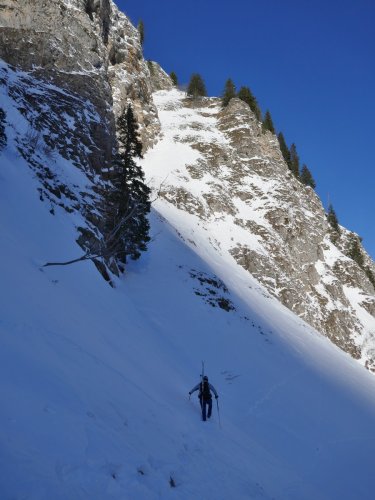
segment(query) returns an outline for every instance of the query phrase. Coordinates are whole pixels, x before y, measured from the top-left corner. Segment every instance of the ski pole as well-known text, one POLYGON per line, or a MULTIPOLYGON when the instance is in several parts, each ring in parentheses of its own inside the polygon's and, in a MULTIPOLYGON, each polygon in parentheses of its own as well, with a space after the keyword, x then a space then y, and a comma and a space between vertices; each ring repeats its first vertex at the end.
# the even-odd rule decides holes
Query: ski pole
POLYGON ((201 380, 200 389, 200 401, 202 420, 203 418, 204 404, 205 404, 203 400, 203 388, 204 370, 204 360, 202 360, 201 380))
POLYGON ((219 421, 219 427, 222 428, 221 423, 219 408, 218 402, 218 398, 216 398, 217 406, 218 415, 219 421))

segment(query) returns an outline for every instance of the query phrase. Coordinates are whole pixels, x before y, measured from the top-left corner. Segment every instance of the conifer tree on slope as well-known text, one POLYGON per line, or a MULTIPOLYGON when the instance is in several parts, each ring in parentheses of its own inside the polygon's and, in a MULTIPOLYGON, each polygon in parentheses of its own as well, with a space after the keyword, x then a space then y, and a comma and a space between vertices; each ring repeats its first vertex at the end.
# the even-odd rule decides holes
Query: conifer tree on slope
POLYGON ((278 135, 278 139, 281 152, 283 157, 289 168, 290 170, 291 166, 291 161, 290 152, 282 132, 281 131, 278 135))
POLYGON ((118 134, 119 150, 114 163, 112 179, 113 188, 109 194, 106 227, 106 246, 110 254, 114 256, 122 265, 120 270, 123 270, 128 255, 133 259, 138 259, 143 251, 147 250, 147 244, 149 240, 149 223, 147 216, 150 210, 150 189, 144 184, 144 173, 134 159, 142 157, 142 145, 138 136, 138 125, 130 105, 123 112, 118 121, 118 134))
POLYGON ((349 238, 349 242, 347 255, 352 259, 362 268, 363 268, 364 264, 364 257, 361 248, 360 241, 358 237, 358 236, 353 233, 350 233, 349 238))
POLYGON ((256 117, 260 122, 261 120, 261 111, 258 104, 256 99, 249 88, 244 86, 242 87, 241 87, 238 93, 237 97, 248 104, 250 108, 256 116, 256 117))
POLYGON ((137 27, 139 34, 141 46, 143 47, 144 43, 145 36, 144 25, 143 21, 141 20, 140 20, 137 27))
POLYGON ((348 241, 347 252, 346 251, 347 256, 354 260, 362 269, 365 273, 370 282, 375 290, 375 274, 371 271, 370 267, 365 265, 365 258, 361 246, 362 238, 354 233, 350 233, 348 241))
POLYGON ((365 270, 366 275, 371 283, 375 291, 375 274, 371 271, 370 267, 367 266, 364 270, 365 270))
POLYGON ((187 91, 188 96, 192 97, 194 98, 207 96, 207 94, 205 84, 200 74, 196 73, 192 75, 188 86, 187 91))
POLYGON ((304 164, 301 170, 300 179, 301 181, 304 185, 312 187, 314 190, 316 186, 315 180, 314 180, 310 171, 306 165, 304 164))
POLYGON ((267 110, 264 117, 262 125, 263 131, 265 131, 267 130, 274 134, 275 134, 275 130, 270 112, 267 110))
POLYGON ((328 208, 327 216, 327 220, 330 225, 334 231, 340 234, 340 228, 338 219, 332 204, 330 204, 328 208))
POLYGON ((327 215, 327 220, 330 226, 330 238, 332 242, 332 243, 336 244, 337 243, 341 233, 341 229, 340 228, 338 219, 334 209, 333 208, 332 204, 330 204, 328 208, 327 215))
POLYGON ((178 79, 176 74, 173 70, 169 75, 174 85, 177 86, 178 84, 178 79))
POLYGON ((293 174, 298 178, 299 178, 300 172, 300 162, 299 157, 297 151, 296 145, 293 143, 290 148, 290 165, 289 167, 293 174))
POLYGON ((232 98, 236 97, 236 89, 233 81, 229 78, 226 82, 222 97, 222 106, 225 107, 227 106, 232 98))

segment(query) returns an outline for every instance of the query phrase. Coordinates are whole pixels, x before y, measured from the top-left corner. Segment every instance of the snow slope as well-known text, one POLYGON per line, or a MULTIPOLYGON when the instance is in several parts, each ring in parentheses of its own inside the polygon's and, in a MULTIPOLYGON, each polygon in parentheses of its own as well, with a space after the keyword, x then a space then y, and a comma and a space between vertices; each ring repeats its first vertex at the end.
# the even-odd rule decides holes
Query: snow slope
MULTIPOLYGON (((0 411, 0 498, 5 499, 91 499, 186 499, 369 500, 373 498, 372 461, 375 450, 375 384, 373 376, 268 295, 245 271, 231 269, 196 231, 194 246, 180 236, 190 230, 190 219, 179 212, 152 213, 152 243, 140 261, 130 264, 127 275, 112 290, 89 261, 65 267, 42 268, 43 262, 68 260, 82 253, 76 243, 78 216, 57 207, 54 216, 38 198, 38 180, 16 151, 11 137, 21 117, 11 115, 8 102, 8 146, 0 155, 0 340, 0 388, 2 396, 0 411), (198 382, 202 358, 211 381, 219 392, 221 427, 216 409, 211 422, 201 423, 196 396, 189 401, 187 392, 198 382)), ((55 168, 68 168, 56 155, 55 168)))

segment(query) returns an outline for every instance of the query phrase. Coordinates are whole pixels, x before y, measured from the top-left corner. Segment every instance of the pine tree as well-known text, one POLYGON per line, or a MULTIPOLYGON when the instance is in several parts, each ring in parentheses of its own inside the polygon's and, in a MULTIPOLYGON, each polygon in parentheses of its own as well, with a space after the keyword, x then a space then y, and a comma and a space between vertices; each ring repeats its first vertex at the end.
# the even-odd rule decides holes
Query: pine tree
POLYGON ((247 103, 255 115, 258 121, 261 121, 261 111, 258 104, 256 99, 249 88, 244 86, 240 88, 240 89, 237 96, 238 98, 247 103))
POLYGON ((149 60, 147 60, 147 65, 151 76, 152 78, 155 74, 155 70, 154 66, 153 61, 149 60))
POLYGON ((142 145, 138 137, 138 125, 134 116, 131 105, 123 112, 118 121, 118 135, 119 149, 113 165, 112 180, 113 188, 110 192, 107 199, 106 244, 109 253, 113 255, 122 265, 122 271, 128 255, 133 259, 138 259, 142 251, 146 251, 149 238, 149 223, 147 216, 150 210, 150 203, 149 199, 150 189, 144 184, 144 173, 134 159, 142 157, 142 145))
POLYGON ((342 233, 341 232, 338 219, 332 204, 330 204, 328 208, 327 216, 327 220, 332 229, 338 234, 342 233))
POLYGON ((366 275, 371 283, 374 289, 375 289, 375 276, 374 274, 369 267, 366 267, 365 271, 366 275))
POLYGON ((278 135, 278 139, 280 147, 281 152, 283 157, 289 168, 290 170, 291 166, 291 158, 289 149, 287 145, 284 137, 282 132, 281 131, 278 135))
POLYGON ((141 46, 143 47, 144 43, 145 35, 144 28, 144 24, 142 20, 140 20, 137 27, 139 34, 141 46))
POLYGON ((188 96, 192 97, 194 98, 207 96, 207 94, 205 84, 202 78, 198 73, 192 75, 188 86, 187 91, 188 96))
POLYGON ((267 130, 274 134, 275 134, 275 130, 270 112, 267 110, 264 117, 262 124, 263 131, 267 131, 267 130))
POLYGON ((0 109, 0 151, 6 146, 7 140, 6 134, 5 131, 5 127, 6 115, 5 111, 1 108, 0 109))
POLYGON ((172 71, 169 76, 170 76, 170 77, 172 81, 174 86, 178 86, 178 79, 176 73, 172 71))
POLYGON ((359 238, 353 233, 352 232, 349 236, 349 240, 348 251, 347 255, 352 259, 362 268, 363 268, 364 264, 364 257, 362 252, 359 238))
POLYGON ((222 106, 225 107, 227 106, 232 98, 236 97, 236 89, 234 84, 232 80, 229 78, 226 82, 222 97, 222 106))
POLYGON ((298 178, 299 178, 300 163, 299 157, 297 151, 296 145, 293 143, 290 148, 290 163, 289 167, 293 174, 298 178))
POLYGON ((307 166, 304 164, 301 171, 300 178, 301 181, 304 185, 312 187, 314 190, 316 186, 316 184, 311 173, 307 166))

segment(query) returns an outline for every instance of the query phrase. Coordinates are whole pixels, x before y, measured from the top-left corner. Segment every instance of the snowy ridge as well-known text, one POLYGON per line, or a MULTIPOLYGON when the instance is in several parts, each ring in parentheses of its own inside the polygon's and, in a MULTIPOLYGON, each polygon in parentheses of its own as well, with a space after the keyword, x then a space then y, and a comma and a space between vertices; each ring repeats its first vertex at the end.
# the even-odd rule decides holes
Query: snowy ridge
MULTIPOLYGON (((363 271, 336 246, 330 240, 329 229, 321 202, 313 190, 302 185, 292 176, 282 158, 277 141, 270 133, 262 134, 259 123, 246 105, 235 98, 224 111, 219 99, 212 98, 194 102, 178 90, 154 92, 154 97, 162 127, 162 140, 147 154, 143 165, 149 180, 159 194, 156 204, 157 209, 200 254, 210 248, 210 262, 217 262, 216 271, 225 281, 237 273, 238 264, 252 274, 266 289, 268 293, 278 298, 281 302, 370 368, 373 362, 368 344, 375 332, 375 300, 372 286, 363 271), (346 293, 345 283, 354 290, 361 290, 360 301, 353 298, 353 293, 346 293)), ((342 227, 343 239, 350 233, 342 227)), ((369 260, 370 269, 374 264, 369 260)))
MULTIPOLYGON (((231 260, 220 233, 220 220, 211 222, 210 235, 198 217, 159 200, 152 216, 152 239, 148 252, 138 261, 129 265, 125 278, 116 280, 115 290, 107 285, 90 261, 62 268, 41 268, 44 261, 74 258, 81 250, 75 242, 81 215, 56 206, 52 215, 49 204, 39 199, 40 181, 18 150, 18 140, 28 123, 18 114, 16 102, 3 92, 2 101, 7 113, 6 134, 9 142, 0 155, 0 223, 2 239, 0 250, 0 387, 3 400, 0 410, 0 498, 97 500, 201 498, 207 500, 248 499, 273 500, 373 500, 372 461, 375 450, 375 383, 372 375, 282 305, 244 269, 231 260), (199 379, 201 359, 204 358, 208 375, 218 391, 222 425, 220 429, 216 407, 212 422, 201 423, 197 398, 188 399, 188 392, 199 379)), ((53 163, 42 151, 37 154, 57 172, 70 166, 57 152, 53 163)), ((156 185, 158 172, 157 155, 164 151, 162 142, 152 151, 156 185)), ((177 173, 170 173, 167 183, 186 176, 182 160, 177 173)), ((188 149, 187 143, 175 144, 176 163, 188 149)), ((192 161, 199 159, 198 152, 189 149, 192 161)), ((210 124, 215 125, 213 113, 208 113, 210 124)))

